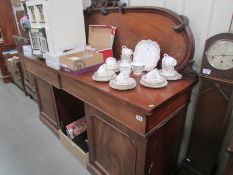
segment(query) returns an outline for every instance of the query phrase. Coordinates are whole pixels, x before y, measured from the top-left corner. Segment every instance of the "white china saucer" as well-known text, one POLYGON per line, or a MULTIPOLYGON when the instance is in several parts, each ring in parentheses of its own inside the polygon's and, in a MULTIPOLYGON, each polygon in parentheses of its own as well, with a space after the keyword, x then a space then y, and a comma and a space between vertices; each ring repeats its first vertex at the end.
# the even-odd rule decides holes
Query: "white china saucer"
POLYGON ((151 88, 161 88, 166 87, 168 83, 166 79, 162 80, 164 81, 157 82, 159 81, 155 82, 157 81, 152 81, 150 82, 145 80, 145 76, 144 75, 140 81, 140 84, 146 87, 151 88))
POLYGON ((162 76, 167 80, 171 81, 180 80, 182 77, 182 75, 176 71, 175 70, 174 75, 170 76, 172 75, 168 75, 164 74, 162 70, 159 71, 159 72, 161 76, 162 76))
POLYGON ((96 74, 98 73, 95 73, 92 77, 92 78, 94 81, 103 82, 107 82, 116 78, 116 74, 109 76, 104 76, 102 77, 101 75, 101 77, 96 74))
POLYGON ((182 76, 179 72, 177 75, 173 76, 164 76, 167 80, 172 81, 179 80, 183 77, 182 76))
POLYGON ((117 90, 129 90, 135 88, 137 84, 136 85, 136 81, 132 78, 130 78, 130 83, 126 84, 119 84, 116 80, 116 79, 111 80, 109 83, 110 87, 117 90))

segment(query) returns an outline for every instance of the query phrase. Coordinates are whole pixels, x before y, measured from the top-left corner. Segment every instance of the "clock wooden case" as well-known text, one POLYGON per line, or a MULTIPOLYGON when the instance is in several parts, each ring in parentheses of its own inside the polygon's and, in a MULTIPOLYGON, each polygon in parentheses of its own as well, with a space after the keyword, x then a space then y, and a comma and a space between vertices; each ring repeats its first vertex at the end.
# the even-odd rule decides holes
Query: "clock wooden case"
POLYGON ((232 109, 233 97, 233 33, 222 33, 209 38, 206 42, 200 76, 200 84, 194 117, 192 129, 189 142, 186 160, 184 163, 185 169, 188 169, 196 174, 208 175, 216 171, 217 167, 216 161, 228 123, 232 109))

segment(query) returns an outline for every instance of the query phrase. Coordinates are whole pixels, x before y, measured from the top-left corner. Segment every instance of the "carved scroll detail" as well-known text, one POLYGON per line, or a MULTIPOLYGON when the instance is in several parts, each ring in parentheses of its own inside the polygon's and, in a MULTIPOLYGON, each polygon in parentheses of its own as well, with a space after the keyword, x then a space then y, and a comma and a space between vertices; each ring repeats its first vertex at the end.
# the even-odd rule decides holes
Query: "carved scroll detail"
POLYGON ((193 67, 194 61, 195 60, 190 60, 187 64, 183 71, 181 72, 184 77, 190 77, 197 78, 198 76, 198 74, 194 71, 192 67, 193 67))
POLYGON ((180 15, 180 17, 182 20, 182 22, 181 23, 177 25, 173 25, 173 29, 177 32, 182 32, 189 24, 189 20, 186 16, 182 15, 180 15))

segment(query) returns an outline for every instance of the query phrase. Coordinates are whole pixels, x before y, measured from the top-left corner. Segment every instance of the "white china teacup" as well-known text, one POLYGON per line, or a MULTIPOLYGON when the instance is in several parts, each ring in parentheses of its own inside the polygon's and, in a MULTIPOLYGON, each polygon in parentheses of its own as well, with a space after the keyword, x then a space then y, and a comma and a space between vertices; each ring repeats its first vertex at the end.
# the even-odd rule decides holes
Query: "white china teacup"
POLYGON ((141 75, 145 67, 145 66, 146 65, 141 62, 133 62, 132 65, 132 69, 134 74, 137 75, 141 75))
POLYGON ((169 67, 174 67, 178 64, 177 63, 176 59, 172 57, 167 54, 164 54, 164 56, 162 60, 162 68, 164 69, 165 67, 165 69, 169 67))
POLYGON ((106 68, 106 64, 104 64, 100 66, 96 73, 97 75, 97 76, 101 77, 105 77, 114 75, 115 73, 115 72, 106 68))
POLYGON ((122 55, 126 56, 130 56, 128 57, 132 56, 133 52, 133 51, 125 46, 122 46, 122 55))
POLYGON ((157 68, 156 68, 152 70, 146 74, 146 81, 150 82, 155 81, 159 82, 162 81, 163 81, 163 77, 161 77, 157 68))
POLYGON ((112 57, 110 57, 106 59, 106 65, 111 66, 115 66, 117 63, 116 59, 112 57))
POLYGON ((129 73, 125 71, 126 72, 120 72, 120 73, 116 78, 117 83, 120 84, 125 85, 129 84, 129 73))
POLYGON ((131 72, 131 63, 125 62, 127 61, 121 61, 120 64, 120 72, 126 72, 124 71, 128 72, 131 72))

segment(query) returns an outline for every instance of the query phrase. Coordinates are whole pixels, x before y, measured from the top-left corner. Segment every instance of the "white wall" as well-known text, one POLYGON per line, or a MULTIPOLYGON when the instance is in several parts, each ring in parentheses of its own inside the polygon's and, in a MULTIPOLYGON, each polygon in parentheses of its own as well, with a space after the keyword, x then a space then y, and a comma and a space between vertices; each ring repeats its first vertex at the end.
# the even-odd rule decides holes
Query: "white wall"
MULTIPOLYGON (((233 0, 129 0, 129 6, 155 6, 164 7, 172 10, 180 14, 185 15, 189 18, 190 22, 190 26, 194 34, 195 42, 196 46, 196 50, 194 58, 196 64, 194 65, 195 70, 199 71, 200 69, 201 60, 204 48, 205 40, 210 37, 214 35, 219 33, 226 32, 229 30, 233 13, 233 0)), ((192 121, 193 108, 196 97, 196 93, 198 88, 196 87, 192 94, 192 99, 191 103, 189 107, 187 119, 185 126, 185 133, 183 141, 182 146, 180 157, 180 162, 185 157, 186 149, 192 121)), ((226 135, 227 135, 224 142, 219 160, 220 167, 219 169, 219 173, 221 172, 223 163, 227 156, 225 149, 229 136, 233 134, 233 127, 229 127, 228 131, 226 135)), ((230 125, 233 126, 233 116, 230 125)))
POLYGON ((91 5, 91 0, 82 0, 84 9, 85 9, 91 5))

